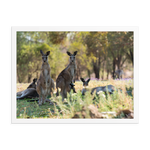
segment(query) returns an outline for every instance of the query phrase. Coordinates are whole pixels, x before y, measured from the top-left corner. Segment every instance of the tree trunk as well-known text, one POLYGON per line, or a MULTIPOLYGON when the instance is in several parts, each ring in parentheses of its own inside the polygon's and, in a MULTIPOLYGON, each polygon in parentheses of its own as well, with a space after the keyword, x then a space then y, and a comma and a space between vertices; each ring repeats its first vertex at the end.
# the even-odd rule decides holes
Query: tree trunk
POLYGON ((38 79, 38 72, 37 70, 36 75, 37 81, 38 79))
POLYGON ((90 79, 90 70, 88 68, 88 76, 90 79))
POLYGON ((98 80, 100 77, 99 75, 100 67, 98 67, 96 63, 93 62, 93 70, 95 74, 95 76, 98 80))
POLYGON ((134 55, 133 57, 133 52, 130 48, 129 51, 129 53, 124 50, 124 51, 128 57, 131 61, 132 63, 132 67, 134 64, 134 60, 133 59, 134 55))
POLYGON ((105 62, 104 60, 103 65, 102 76, 102 80, 104 80, 104 70, 105 62))
POLYGON ((113 76, 112 74, 113 78, 114 80, 115 78, 115 68, 116 62, 116 58, 113 58, 113 76))
POLYGON ((109 70, 107 70, 107 79, 108 81, 109 71, 109 70))
POLYGON ((117 67, 120 71, 121 61, 122 56, 118 56, 117 59, 117 67))
POLYGON ((76 80, 78 80, 79 76, 78 74, 79 74, 77 70, 76 76, 76 80))
POLYGON ((28 83, 32 82, 31 81, 32 75, 30 74, 28 74, 28 83))
POLYGON ((127 59, 127 56, 122 62, 120 66, 121 66, 122 69, 124 64, 127 59))
POLYGON ((21 81, 19 75, 17 74, 19 84, 20 82, 21 84, 21 81))
POLYGON ((134 60, 133 56, 133 52, 130 48, 130 54, 131 58, 132 66, 134 66, 134 61, 133 58, 134 60))
POLYGON ((95 70, 95 75, 97 79, 101 78, 99 76, 99 71, 97 70, 95 70))

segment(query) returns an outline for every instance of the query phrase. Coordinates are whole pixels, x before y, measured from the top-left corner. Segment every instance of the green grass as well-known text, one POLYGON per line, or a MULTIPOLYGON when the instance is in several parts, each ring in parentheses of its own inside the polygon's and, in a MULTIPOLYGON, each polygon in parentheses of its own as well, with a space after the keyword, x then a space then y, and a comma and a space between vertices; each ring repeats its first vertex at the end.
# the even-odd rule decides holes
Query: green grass
POLYGON ((51 112, 48 110, 52 108, 52 106, 46 104, 39 107, 37 102, 36 101, 34 102, 27 102, 27 100, 17 100, 17 118, 33 118, 46 117, 44 118, 50 117, 50 115, 49 113, 51 112))
POLYGON ((75 86, 77 93, 78 94, 73 94, 71 91, 70 95, 68 92, 68 98, 63 102, 62 103, 61 96, 57 97, 51 97, 50 99, 53 104, 50 105, 47 101, 44 105, 40 106, 38 104, 36 101, 32 102, 27 102, 27 98, 26 100, 17 100, 17 118, 50 118, 57 119, 55 118, 64 119, 62 118, 68 119, 73 117, 76 112, 80 112, 81 111, 83 106, 87 107, 91 104, 95 105, 98 109, 99 112, 118 112, 119 110, 126 109, 134 110, 133 106, 134 106, 133 100, 133 96, 131 91, 133 90, 133 81, 118 81, 110 80, 112 81, 107 81, 103 82, 99 81, 90 81, 90 83, 89 87, 92 88, 98 86, 103 86, 109 84, 111 84, 117 87, 122 89, 122 92, 114 92, 114 94, 110 95, 108 94, 105 98, 103 95, 105 94, 101 93, 98 95, 90 95, 90 92, 87 92, 83 97, 80 91, 82 88, 82 82, 77 82, 76 81, 75 86), (130 91, 129 95, 125 93, 126 90, 130 91))

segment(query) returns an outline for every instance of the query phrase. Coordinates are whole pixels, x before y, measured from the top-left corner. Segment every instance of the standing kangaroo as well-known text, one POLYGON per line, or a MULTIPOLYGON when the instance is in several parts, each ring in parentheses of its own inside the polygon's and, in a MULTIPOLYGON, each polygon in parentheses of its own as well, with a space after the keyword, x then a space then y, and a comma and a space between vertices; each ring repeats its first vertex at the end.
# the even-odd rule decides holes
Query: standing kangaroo
POLYGON ((42 55, 42 61, 43 61, 41 69, 40 77, 38 81, 37 80, 37 85, 36 89, 39 95, 39 105, 40 105, 44 104, 46 99, 48 95, 52 94, 54 87, 54 82, 52 78, 50 76, 50 66, 48 62, 48 57, 50 53, 50 51, 46 52, 46 53, 45 55, 41 49, 40 52, 42 55))
POLYGON ((76 82, 75 81, 76 69, 77 69, 75 57, 77 53, 77 51, 75 51, 72 55, 71 53, 67 51, 67 53, 70 57, 68 66, 59 74, 56 80, 57 96, 59 95, 58 90, 59 87, 61 90, 62 101, 63 100, 65 99, 63 98, 67 98, 67 92, 70 92, 71 88, 70 87, 70 83, 76 82))

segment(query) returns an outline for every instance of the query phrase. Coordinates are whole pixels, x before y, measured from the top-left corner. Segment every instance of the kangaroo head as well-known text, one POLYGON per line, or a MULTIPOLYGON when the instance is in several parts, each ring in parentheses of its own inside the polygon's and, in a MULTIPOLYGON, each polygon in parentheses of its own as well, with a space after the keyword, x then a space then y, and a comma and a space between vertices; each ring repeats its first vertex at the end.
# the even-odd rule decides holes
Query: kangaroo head
POLYGON ((67 53, 70 57, 70 63, 75 63, 75 57, 77 53, 77 51, 75 51, 72 55, 71 53, 67 51, 67 53))
POLYGON ((83 87, 87 87, 90 80, 90 78, 86 81, 82 78, 80 78, 83 83, 83 87))
POLYGON ((50 51, 47 51, 45 55, 41 49, 40 52, 42 55, 42 57, 43 63, 48 62, 48 57, 50 53, 50 51))
POLYGON ((37 80, 37 78, 34 78, 32 83, 27 87, 27 89, 30 88, 35 88, 36 90, 36 84, 35 84, 37 80))

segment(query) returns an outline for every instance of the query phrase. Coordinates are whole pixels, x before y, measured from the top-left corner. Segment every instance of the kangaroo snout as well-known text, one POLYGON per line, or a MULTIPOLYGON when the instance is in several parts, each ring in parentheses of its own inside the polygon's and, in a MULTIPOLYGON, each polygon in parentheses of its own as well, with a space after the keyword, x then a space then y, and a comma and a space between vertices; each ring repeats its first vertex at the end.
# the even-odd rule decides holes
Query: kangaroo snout
POLYGON ((44 58, 43 61, 46 62, 46 58, 44 58))

